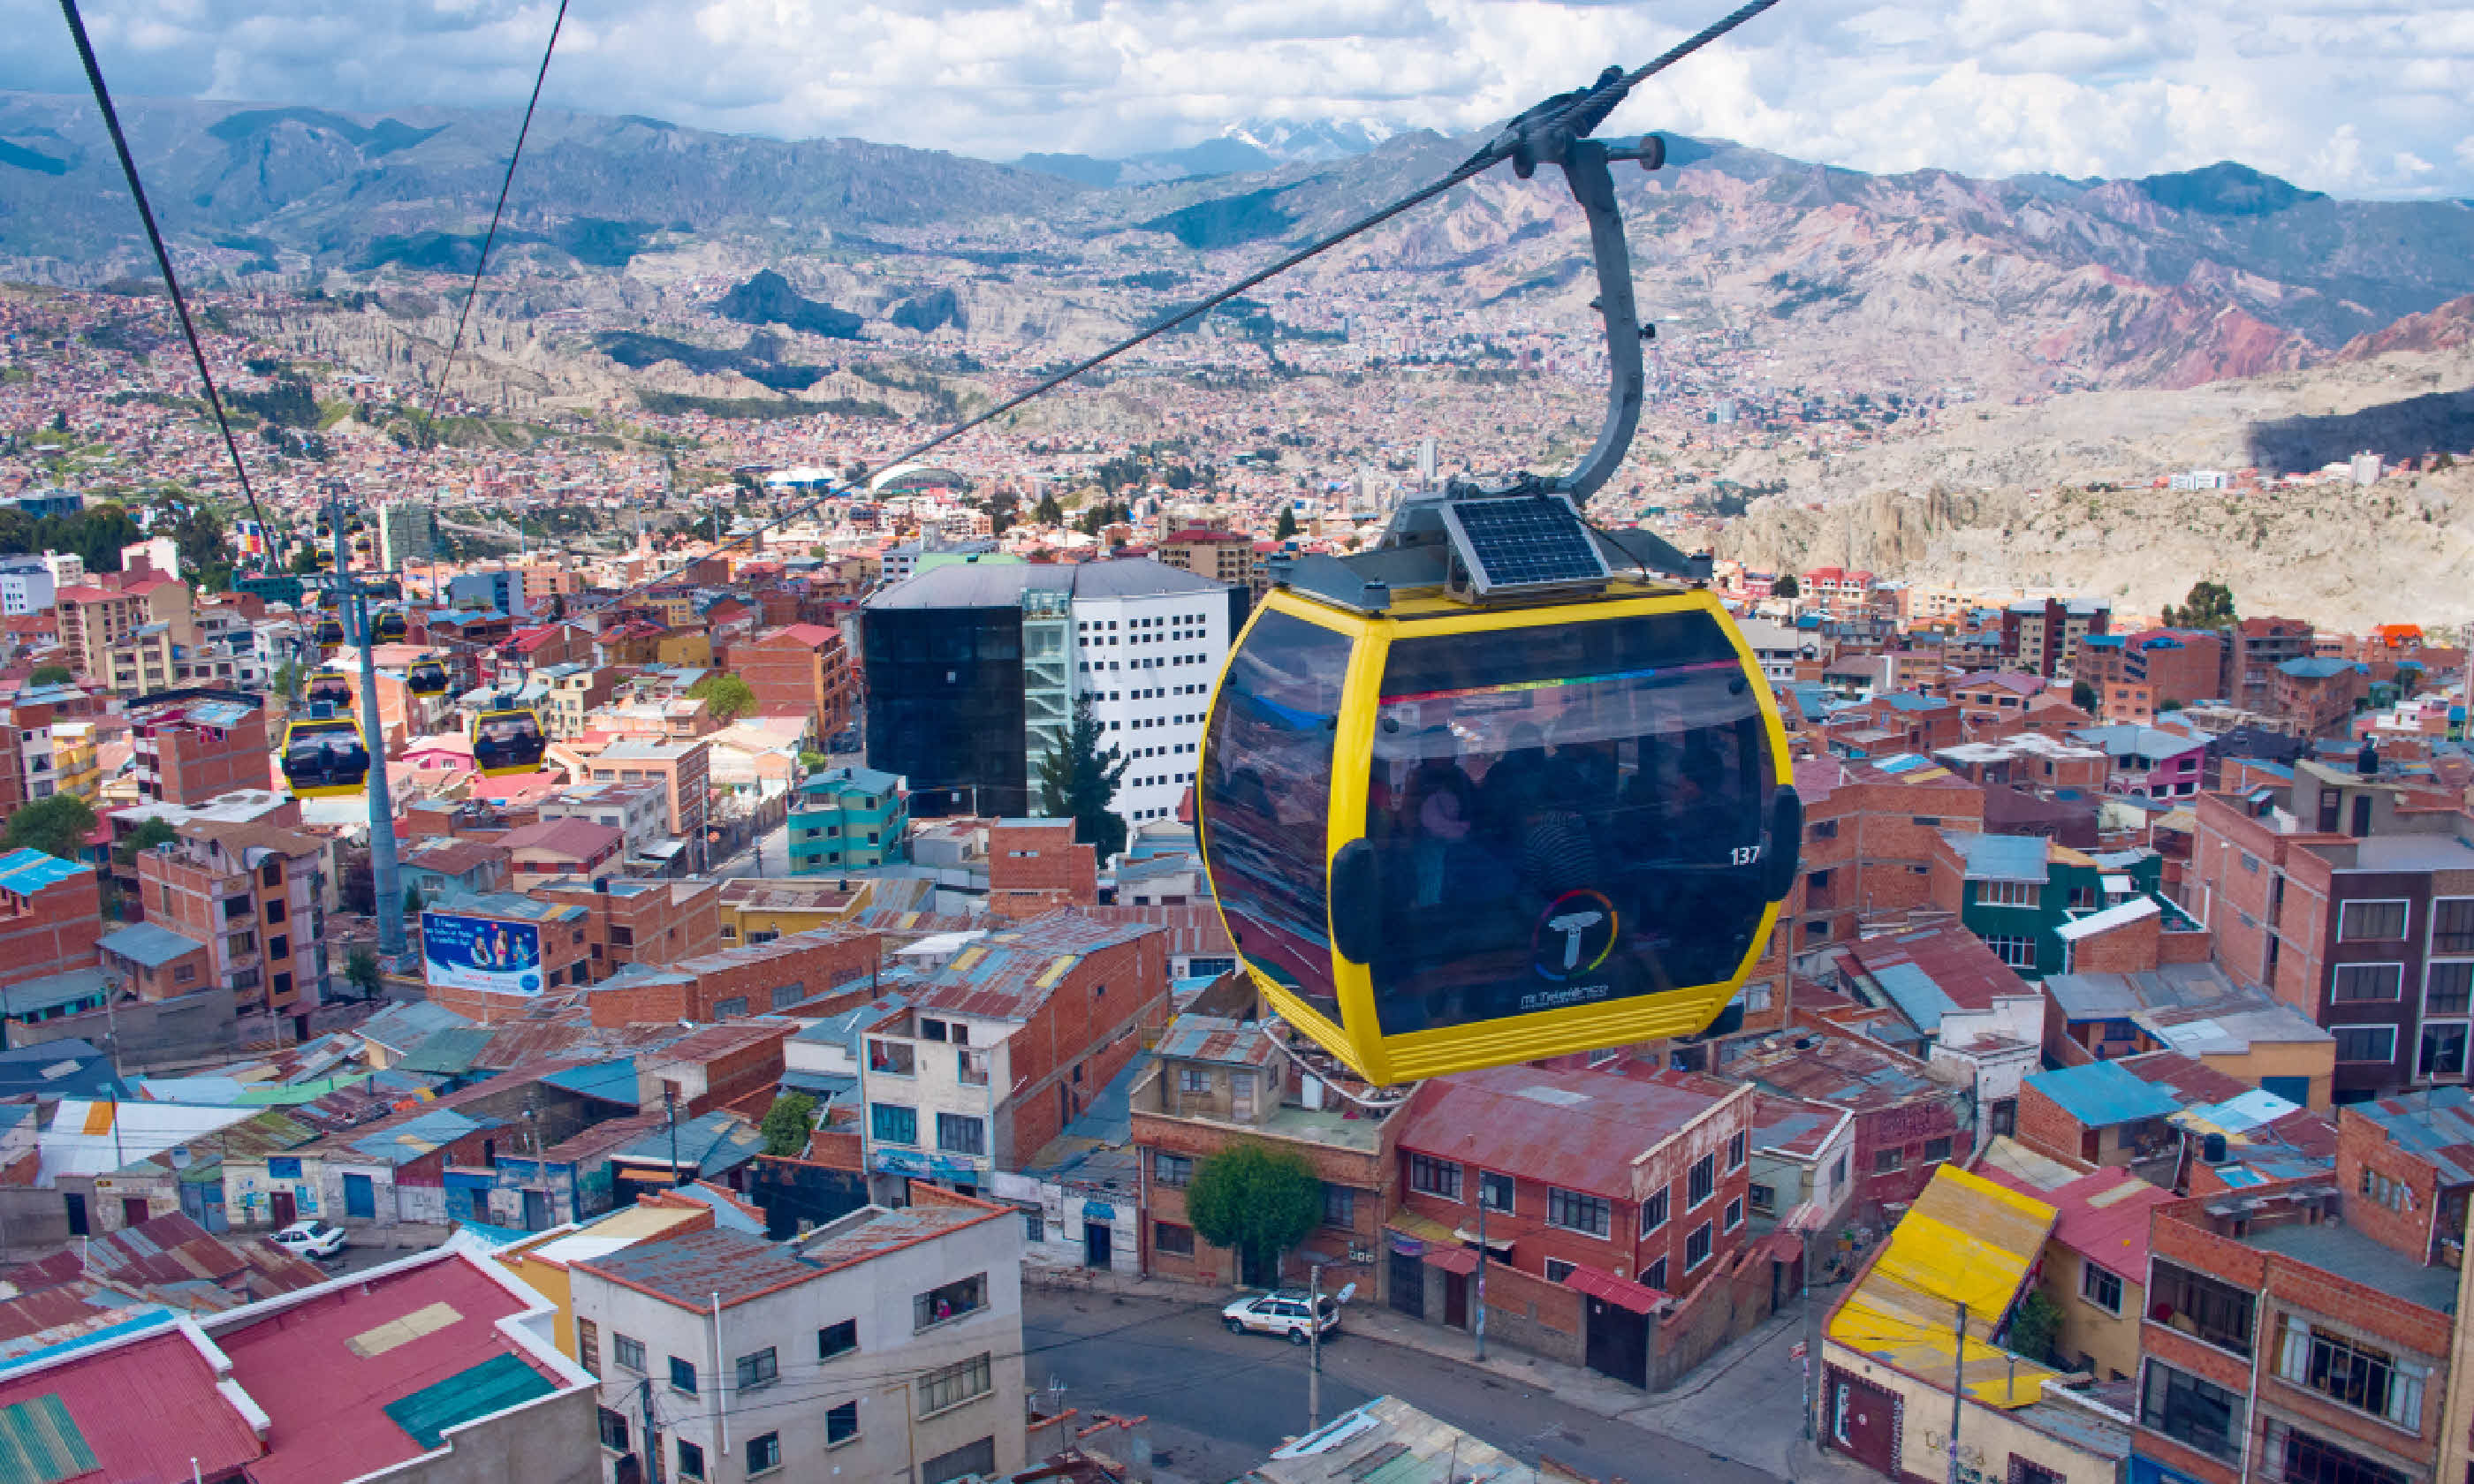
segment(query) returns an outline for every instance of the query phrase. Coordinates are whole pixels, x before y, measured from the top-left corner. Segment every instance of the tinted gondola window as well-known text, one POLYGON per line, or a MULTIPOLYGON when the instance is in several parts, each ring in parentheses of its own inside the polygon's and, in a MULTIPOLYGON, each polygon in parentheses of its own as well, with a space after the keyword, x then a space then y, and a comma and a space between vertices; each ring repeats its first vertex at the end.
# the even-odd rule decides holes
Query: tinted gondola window
POLYGON ((1262 615, 1231 659, 1209 723, 1201 793, 1202 825, 1215 890, 1240 950, 1250 966, 1335 1020, 1340 1017, 1332 989, 1326 898, 1327 817, 1338 709, 1351 647, 1350 637, 1273 610, 1262 615))
POLYGON ((1734 651, 1708 614, 1691 613, 1400 640, 1390 649, 1374 740, 1367 833, 1379 851, 1384 917, 1381 945, 1370 968, 1382 1032, 1392 1035, 1725 982, 1739 970, 1765 908, 1760 863, 1773 775, 1757 697, 1734 651))

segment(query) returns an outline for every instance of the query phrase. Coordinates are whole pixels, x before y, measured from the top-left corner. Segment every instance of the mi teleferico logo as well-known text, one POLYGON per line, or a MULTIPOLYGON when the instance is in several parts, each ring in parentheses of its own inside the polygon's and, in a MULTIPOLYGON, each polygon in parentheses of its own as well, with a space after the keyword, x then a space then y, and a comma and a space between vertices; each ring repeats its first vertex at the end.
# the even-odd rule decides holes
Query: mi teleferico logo
POLYGON ((1559 983, 1595 970, 1612 952, 1619 930, 1619 919, 1612 901, 1604 895, 1589 888, 1564 893, 1549 903, 1533 930, 1532 967, 1542 978, 1559 983))

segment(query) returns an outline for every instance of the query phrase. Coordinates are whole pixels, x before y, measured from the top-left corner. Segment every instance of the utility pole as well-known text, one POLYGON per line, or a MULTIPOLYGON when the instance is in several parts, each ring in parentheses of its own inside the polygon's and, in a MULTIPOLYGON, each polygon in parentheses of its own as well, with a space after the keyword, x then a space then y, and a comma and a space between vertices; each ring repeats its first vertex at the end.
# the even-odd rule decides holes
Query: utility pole
POLYGON ((1800 1232, 1802 1254, 1802 1290, 1806 1310, 1806 1343, 1803 1363, 1803 1430, 1806 1441, 1812 1442, 1816 1439, 1815 1401, 1816 1398, 1815 1372, 1821 1353, 1821 1330, 1819 1311, 1813 1293, 1811 1231, 1808 1222, 1800 1232))
POLYGON ((674 1085, 665 1078, 664 1100, 668 1129, 669 1156, 673 1188, 681 1185, 679 1161, 676 1113, 676 1093, 674 1085))
POLYGON ((1314 1432, 1320 1426, 1320 1282, 1322 1263, 1310 1264, 1310 1295, 1308 1308, 1309 1348, 1310 1352, 1308 1433, 1314 1432))
POLYGON ((1479 1196, 1477 1219, 1477 1234, 1478 1256, 1475 1291, 1476 1311, 1474 1317, 1475 1360, 1481 1363, 1486 1359, 1486 1281, 1490 1248, 1487 1244, 1487 1226, 1488 1205, 1484 1171, 1479 1174, 1479 1196))
POLYGON ((1953 1396, 1951 1424, 1949 1439, 1949 1484, 1960 1484, 1959 1433, 1964 1394, 1964 1347, 1966 1342, 1968 1310, 1965 1303, 1957 1304, 1956 1339, 1953 1354, 1953 1396))

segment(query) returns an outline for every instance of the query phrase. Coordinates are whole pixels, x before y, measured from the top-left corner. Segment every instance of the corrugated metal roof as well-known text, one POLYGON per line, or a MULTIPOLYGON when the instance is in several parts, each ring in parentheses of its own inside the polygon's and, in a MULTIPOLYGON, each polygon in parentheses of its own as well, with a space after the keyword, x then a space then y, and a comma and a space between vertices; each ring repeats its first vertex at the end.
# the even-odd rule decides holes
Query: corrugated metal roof
POLYGON ((1690 1073, 1661 1071, 1639 1075, 1515 1065, 1437 1078, 1420 1086, 1398 1118, 1397 1147, 1442 1159, 1473 1161, 1564 1188, 1623 1200, 1633 1200, 1631 1161, 1673 1137, 1690 1121, 1736 1091, 1736 1086, 1690 1073))
POLYGON ((72 1355, 0 1382, 0 1406, 18 1406, 53 1396, 64 1407, 96 1461, 92 1469, 108 1480, 179 1480, 190 1478, 193 1462, 202 1474, 223 1478, 260 1459, 263 1449, 249 1423, 217 1386, 218 1376, 187 1335, 172 1331, 96 1353, 72 1355))
POLYGON ((1829 1320, 1830 1340, 1948 1389, 1964 1358, 1967 1396, 1985 1404, 2011 1410, 2038 1401, 2052 1371, 2014 1359, 1980 1337, 1996 1333, 2008 1313, 2057 1218, 2051 1206, 1945 1163, 1892 1233, 1881 1254, 1829 1320), (1956 1328, 1960 1304, 1968 1310, 1965 1334, 1956 1328))
POLYGON ((492 1027, 471 1026, 440 1030, 424 1038, 395 1066, 400 1070, 455 1076, 470 1071, 496 1033, 492 1027))
POLYGON ((1962 856, 1967 879, 2043 883, 2047 878, 2047 841, 2040 837, 1995 835, 1943 830, 1942 837, 1962 856))
POLYGON ((0 1484, 54 1484, 98 1469, 100 1465, 59 1395, 48 1394, 0 1409, 0 1484))
POLYGON ((92 866, 68 861, 30 849, 20 849, 0 856, 0 889, 26 895, 31 895, 72 878, 92 874, 92 866))
POLYGON ((1255 1067, 1269 1066, 1276 1058, 1276 1049, 1263 1028, 1225 1017, 1190 1014, 1177 1017, 1167 1028, 1155 1048, 1155 1055, 1165 1059, 1199 1061, 1255 1067))
POLYGON ((130 924, 101 938, 97 945, 102 950, 124 957, 150 968, 158 968, 187 954, 198 951, 204 945, 152 922, 130 924))
POLYGON ((2032 1073, 2025 1083, 2052 1101, 2083 1128, 2098 1128, 2166 1116, 2180 1111, 2181 1102, 2163 1089, 2155 1087, 2115 1062, 2105 1061, 2051 1071, 2032 1073))
POLYGON ((532 1367, 512 1354, 500 1354, 387 1404, 382 1411, 427 1451, 441 1447, 446 1430, 553 1393, 555 1385, 532 1367))

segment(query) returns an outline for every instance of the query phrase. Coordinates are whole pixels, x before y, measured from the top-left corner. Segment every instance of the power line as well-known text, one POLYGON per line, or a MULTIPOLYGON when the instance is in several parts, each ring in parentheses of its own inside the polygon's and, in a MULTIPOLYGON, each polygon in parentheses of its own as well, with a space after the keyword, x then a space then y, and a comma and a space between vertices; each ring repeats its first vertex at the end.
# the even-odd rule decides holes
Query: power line
MULTIPOLYGON (((1711 43, 1775 5, 1779 0, 1752 0, 1629 73, 1611 66, 1592 86, 1552 99, 1516 118, 1487 145, 1444 176, 1154 323, 880 463, 879 470, 906 464, 1155 338, 1204 314, 1267 280, 1299 265, 1465 182, 1504 160, 1520 158, 1534 136, 1522 128, 1535 119, 1545 132, 1565 131, 1584 136, 1618 106, 1634 86, 1711 43)), ((633 584, 566 621, 576 622, 619 605, 638 592, 677 580, 694 565, 806 515, 850 491, 856 480, 845 483, 704 551, 687 564, 633 584)))
POLYGON ((243 493, 268 545, 261 559, 272 571, 272 530, 258 503, 167 251, 85 26, 77 0, 61 0, 61 9, 159 268, 203 384, 208 403, 225 443, 243 493))
POLYGON ((473 282, 459 315, 447 356, 429 396, 429 405, 423 423, 425 442, 434 447, 437 405, 444 394, 479 289, 523 149, 568 9, 568 0, 561 0, 507 166, 492 217, 477 257, 473 282))

